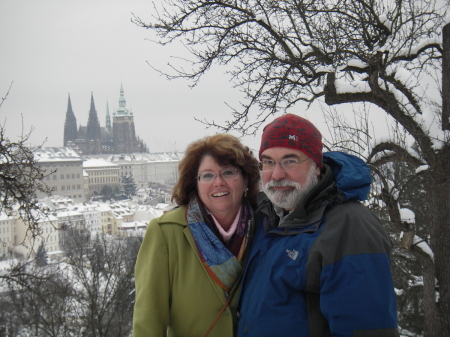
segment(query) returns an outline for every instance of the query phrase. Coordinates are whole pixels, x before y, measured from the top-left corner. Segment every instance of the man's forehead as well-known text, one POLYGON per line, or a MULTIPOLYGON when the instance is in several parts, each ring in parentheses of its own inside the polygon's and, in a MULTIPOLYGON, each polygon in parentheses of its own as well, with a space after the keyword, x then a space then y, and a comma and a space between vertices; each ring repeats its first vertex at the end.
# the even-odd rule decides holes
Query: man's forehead
POLYGON ((275 148, 271 148, 267 149, 262 153, 261 158, 269 158, 271 159, 276 158, 280 159, 293 157, 300 158, 304 158, 308 157, 306 154, 298 150, 293 149, 284 147, 273 147, 275 148))

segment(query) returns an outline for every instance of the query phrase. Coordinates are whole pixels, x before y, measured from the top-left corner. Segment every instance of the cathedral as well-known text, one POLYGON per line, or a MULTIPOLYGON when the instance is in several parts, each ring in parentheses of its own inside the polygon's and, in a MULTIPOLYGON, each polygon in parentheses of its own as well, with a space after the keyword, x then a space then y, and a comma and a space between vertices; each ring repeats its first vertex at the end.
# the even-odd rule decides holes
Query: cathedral
POLYGON ((101 127, 95 107, 93 95, 91 93, 91 100, 87 126, 79 126, 77 129, 77 122, 72 107, 69 94, 64 130, 64 146, 71 147, 81 154, 85 155, 106 154, 120 154, 141 153, 148 152, 146 146, 143 141, 136 137, 133 112, 127 109, 122 84, 120 90, 119 107, 113 114, 111 124, 111 117, 109 113, 109 105, 107 104, 106 118, 105 127, 101 127))

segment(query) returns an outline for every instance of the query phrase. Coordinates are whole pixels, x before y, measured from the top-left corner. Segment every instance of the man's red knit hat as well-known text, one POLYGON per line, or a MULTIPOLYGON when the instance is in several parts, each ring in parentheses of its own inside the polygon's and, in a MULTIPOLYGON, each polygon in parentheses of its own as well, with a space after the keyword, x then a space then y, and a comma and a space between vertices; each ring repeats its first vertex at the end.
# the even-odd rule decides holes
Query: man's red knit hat
POLYGON ((294 149, 303 152, 313 159, 321 169, 323 165, 322 150, 322 136, 318 129, 310 122, 303 118, 293 114, 285 114, 270 123, 264 128, 261 143, 259 154, 260 159, 263 152, 267 149, 275 147, 282 147, 294 149))

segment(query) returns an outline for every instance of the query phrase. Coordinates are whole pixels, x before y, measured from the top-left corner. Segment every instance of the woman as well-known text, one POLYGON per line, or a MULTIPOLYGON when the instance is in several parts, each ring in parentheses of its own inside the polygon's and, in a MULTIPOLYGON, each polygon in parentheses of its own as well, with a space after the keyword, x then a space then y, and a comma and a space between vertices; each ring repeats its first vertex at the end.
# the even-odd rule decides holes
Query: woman
POLYGON ((172 199, 179 207, 150 222, 137 259, 135 271, 136 295, 133 322, 133 337, 165 336, 220 337, 232 336, 235 328, 235 309, 238 296, 235 296, 242 270, 241 260, 246 247, 250 225, 259 185, 259 175, 258 164, 248 147, 244 147, 236 137, 230 135, 220 134, 202 139, 189 145, 179 165, 179 179, 174 189, 172 199))

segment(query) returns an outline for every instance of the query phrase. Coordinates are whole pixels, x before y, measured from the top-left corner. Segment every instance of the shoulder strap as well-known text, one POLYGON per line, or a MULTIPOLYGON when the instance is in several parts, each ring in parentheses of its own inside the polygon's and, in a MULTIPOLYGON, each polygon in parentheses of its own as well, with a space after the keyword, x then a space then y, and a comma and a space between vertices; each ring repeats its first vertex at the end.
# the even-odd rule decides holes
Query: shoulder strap
POLYGON ((222 307, 220 311, 206 332, 203 336, 203 337, 207 337, 219 319, 223 313, 224 311, 231 301, 235 292, 238 287, 239 286, 235 286, 230 293, 227 300, 222 307))

